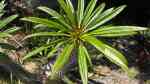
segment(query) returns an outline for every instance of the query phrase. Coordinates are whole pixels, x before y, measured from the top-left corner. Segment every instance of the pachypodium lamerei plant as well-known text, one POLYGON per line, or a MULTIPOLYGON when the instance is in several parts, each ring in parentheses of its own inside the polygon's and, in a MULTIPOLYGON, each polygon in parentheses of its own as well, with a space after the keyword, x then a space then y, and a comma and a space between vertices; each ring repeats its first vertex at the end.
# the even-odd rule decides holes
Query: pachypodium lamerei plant
MULTIPOLYGON (((40 32, 29 35, 24 39, 40 36, 59 37, 58 40, 57 40, 52 43, 57 43, 56 47, 54 47, 55 51, 57 51, 58 47, 62 46, 63 44, 63 49, 61 53, 57 58, 52 68, 52 73, 55 74, 60 71, 63 67, 69 60, 71 56, 73 51, 76 50, 78 51, 77 56, 77 58, 79 70, 83 84, 87 84, 88 82, 88 67, 92 65, 91 59, 85 44, 89 44, 94 46, 97 50, 104 54, 106 58, 107 58, 114 63, 121 67, 123 70, 128 71, 127 62, 127 61, 123 55, 118 51, 115 48, 111 47, 107 44, 101 40, 96 37, 116 37, 129 36, 137 34, 138 31, 142 31, 147 29, 146 28, 134 26, 113 26, 103 25, 112 19, 122 11, 126 6, 124 5, 120 6, 116 8, 115 7, 105 10, 104 11, 105 5, 105 3, 100 4, 97 8, 96 6, 97 0, 91 0, 87 6, 86 8, 84 0, 78 0, 77 8, 76 8, 72 5, 71 0, 58 0, 58 2, 65 13, 59 13, 52 9, 43 6, 37 8, 51 15, 52 17, 53 18, 49 19, 34 17, 28 17, 22 18, 22 20, 31 22, 44 25, 51 29, 53 31, 47 32, 40 32)), ((26 59, 30 57, 35 53, 41 50, 47 49, 49 45, 41 47, 24 57, 24 59, 26 59)), ((54 52, 53 49, 52 52, 54 52)))

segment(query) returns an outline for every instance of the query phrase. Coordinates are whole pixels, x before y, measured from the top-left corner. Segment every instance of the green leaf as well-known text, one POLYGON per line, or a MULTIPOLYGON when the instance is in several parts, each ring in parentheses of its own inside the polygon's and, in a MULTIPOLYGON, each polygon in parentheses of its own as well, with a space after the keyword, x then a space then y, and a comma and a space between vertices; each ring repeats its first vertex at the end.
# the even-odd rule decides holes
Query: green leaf
POLYGON ((69 3, 68 1, 69 1, 71 0, 67 0, 67 2, 67 3, 63 0, 57 0, 61 7, 64 11, 65 12, 67 17, 71 22, 71 23, 75 25, 75 15, 72 8, 74 7, 72 6, 70 1, 69 3))
POLYGON ((64 17, 54 10, 44 6, 40 6, 42 7, 38 7, 38 9, 47 13, 52 16, 56 19, 62 24, 68 28, 71 29, 71 26, 66 22, 64 17))
POLYGON ((56 61, 53 66, 52 73, 53 75, 51 76, 55 76, 64 66, 69 60, 70 58, 70 56, 74 47, 74 45, 72 44, 67 44, 60 55, 60 56, 57 57, 56 61))
POLYGON ((98 18, 95 18, 97 19, 92 22, 92 24, 91 22, 88 26, 89 29, 85 30, 88 31, 95 29, 94 25, 98 24, 98 20, 107 16, 111 14, 112 12, 113 10, 114 12, 114 8, 110 8, 104 11, 104 12, 100 14, 98 18), (93 28, 92 29, 92 27, 93 27, 93 28))
POLYGON ((82 25, 81 24, 82 18, 83 20, 84 10, 84 3, 85 5, 84 0, 78 0, 78 3, 77 14, 78 26, 82 25))
POLYGON ((91 15, 95 7, 97 0, 91 0, 86 9, 84 13, 84 18, 83 23, 84 25, 85 21, 89 20, 89 18, 91 15))
POLYGON ((34 23, 46 25, 47 27, 55 29, 59 29, 63 31, 67 29, 62 25, 61 24, 47 19, 34 17, 24 17, 26 18, 21 18, 21 20, 32 22, 34 23))
POLYGON ((0 3, 0 19, 4 14, 5 13, 4 9, 6 5, 5 2, 5 0, 2 0, 0 3))
POLYGON ((73 6, 70 0, 66 0, 67 11, 67 15, 70 20, 72 23, 73 24, 75 25, 76 21, 75 23, 75 11, 73 6))
POLYGON ((92 69, 93 64, 92 66, 92 62, 88 52, 85 46, 82 46, 82 50, 83 49, 85 54, 88 61, 88 63, 92 69))
POLYGON ((0 31, 0 38, 7 37, 11 37, 11 35, 7 33, 1 33, 0 31))
POLYGON ((18 15, 14 15, 10 16, 6 18, 0 22, 0 29, 1 29, 7 25, 9 23, 18 17, 18 15))
POLYGON ((79 70, 83 84, 88 84, 88 73, 87 60, 87 55, 85 51, 85 50, 82 45, 79 46, 78 57, 78 62, 79 70))
POLYGON ((111 61, 122 68, 124 70, 128 72, 128 70, 127 63, 128 65, 126 58, 119 52, 115 49, 107 45, 101 41, 95 38, 95 37, 84 35, 82 38, 83 40, 88 42, 98 49, 98 50, 104 54, 105 56, 106 57, 111 61))
POLYGON ((50 47, 50 45, 44 46, 46 45, 39 47, 30 52, 25 56, 24 55, 23 60, 25 60, 34 56, 44 50, 50 47))
POLYGON ((57 0, 59 4, 61 7, 62 8, 63 8, 64 12, 66 8, 66 4, 64 0, 57 0))
POLYGON ((52 57, 52 56, 58 49, 64 42, 61 42, 59 43, 53 48, 52 49, 48 54, 47 56, 48 58, 52 57))
POLYGON ((91 16, 89 16, 87 20, 83 23, 85 27, 89 27, 87 26, 92 23, 94 21, 100 16, 102 11, 103 11, 105 7, 105 3, 101 3, 103 4, 99 5, 99 8, 98 6, 94 12, 93 12, 91 16))
POLYGON ((35 49, 27 54, 23 59, 24 60, 25 60, 32 57, 37 54, 43 52, 41 51, 45 50, 53 45, 58 43, 64 40, 60 39, 57 39, 59 40, 51 41, 51 42, 44 45, 35 49))
POLYGON ((65 76, 61 79, 67 84, 74 84, 74 82, 70 80, 67 76, 65 76))
POLYGON ((44 6, 40 6, 39 8, 38 6, 38 9, 47 13, 57 19, 64 17, 59 14, 59 13, 52 9, 44 6))
POLYGON ((67 34, 56 32, 38 32, 40 33, 35 33, 27 36, 23 39, 27 39, 33 37, 46 36, 67 36, 67 34))
POLYGON ((100 35, 98 35, 94 34, 94 36, 109 37, 117 37, 130 36, 131 36, 139 33, 136 32, 125 32, 121 33, 111 33, 113 34, 109 33, 111 34, 108 33, 100 35))
POLYGON ((13 28, 9 28, 3 32, 9 33, 13 33, 19 30, 20 29, 22 28, 19 27, 11 27, 13 28))
POLYGON ((147 28, 134 26, 110 26, 108 27, 109 26, 105 27, 99 28, 91 32, 90 33, 90 34, 99 36, 103 36, 106 37, 104 36, 109 37, 113 37, 120 36, 118 37, 123 36, 127 36, 137 34, 136 32, 141 31, 147 30, 147 28))
POLYGON ((113 10, 113 8, 106 10, 104 13, 102 13, 102 15, 97 20, 95 20, 95 22, 94 22, 96 24, 92 25, 89 27, 89 30, 92 30, 102 25, 105 23, 111 20, 113 18, 118 15, 119 13, 122 12, 123 10, 126 7, 126 5, 120 6, 117 8, 113 10), (113 10, 113 11, 112 11, 113 10))
POLYGON ((66 0, 66 3, 68 7, 69 13, 70 11, 73 15, 75 11, 73 6, 71 0, 66 0))

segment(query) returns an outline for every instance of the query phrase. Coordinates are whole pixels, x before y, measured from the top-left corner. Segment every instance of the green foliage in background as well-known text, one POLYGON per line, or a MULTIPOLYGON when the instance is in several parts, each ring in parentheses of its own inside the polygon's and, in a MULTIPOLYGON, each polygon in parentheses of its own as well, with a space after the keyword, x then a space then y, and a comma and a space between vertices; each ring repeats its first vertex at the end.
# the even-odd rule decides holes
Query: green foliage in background
POLYGON ((4 28, 11 22, 19 16, 17 15, 13 15, 6 18, 2 19, 2 15, 3 16, 5 12, 4 9, 6 5, 4 0, 0 2, 0 30, 1 30, 0 34, 0 38, 5 37, 11 36, 8 34, 11 33, 17 30, 19 28, 13 28, 15 27, 11 28, 7 29, 8 30, 2 31, 3 27, 4 28))
POLYGON ((5 10, 4 9, 6 5, 5 2, 5 0, 2 0, 0 3, 0 48, 11 49, 16 49, 14 47, 6 43, 2 43, 5 37, 11 37, 11 33, 15 32, 20 29, 18 28, 20 27, 10 27, 10 29, 7 25, 19 16, 17 15, 12 15, 8 17, 5 18, 1 17, 5 14, 5 10))
POLYGON ((79 70, 83 84, 88 84, 88 67, 92 66, 92 64, 90 56, 86 47, 86 44, 91 45, 92 45, 99 51, 104 54, 106 58, 107 58, 111 61, 119 66, 124 70, 128 72, 128 66, 127 68, 128 63, 125 57, 118 51, 117 50, 101 40, 101 39, 98 38, 111 37, 118 37, 129 36, 137 34, 137 32, 141 31, 146 30, 146 28, 134 26, 111 26, 103 25, 112 19, 120 13, 126 6, 124 5, 117 7, 113 7, 109 9, 104 10, 105 8, 105 3, 103 3, 98 6, 96 6, 97 0, 91 0, 87 6, 85 6, 85 4, 84 0, 78 0, 77 8, 73 7, 73 6, 70 0, 58 0, 58 2, 60 6, 63 10, 63 14, 56 11, 52 9, 45 7, 38 7, 40 10, 45 12, 52 16, 52 17, 53 18, 49 19, 34 17, 27 17, 20 19, 22 20, 44 25, 51 29, 51 31, 40 32, 29 35, 25 38, 25 39, 33 37, 45 36, 50 37, 57 37, 57 39, 49 44, 47 44, 34 50, 26 55, 24 58, 24 60, 29 58, 53 45, 54 42, 55 46, 52 51, 51 49, 50 56, 52 56, 61 46, 61 52, 59 56, 57 56, 57 58, 52 68, 52 76, 55 76, 59 71, 63 69, 63 68, 69 61, 73 52, 77 50, 77 58, 79 70))

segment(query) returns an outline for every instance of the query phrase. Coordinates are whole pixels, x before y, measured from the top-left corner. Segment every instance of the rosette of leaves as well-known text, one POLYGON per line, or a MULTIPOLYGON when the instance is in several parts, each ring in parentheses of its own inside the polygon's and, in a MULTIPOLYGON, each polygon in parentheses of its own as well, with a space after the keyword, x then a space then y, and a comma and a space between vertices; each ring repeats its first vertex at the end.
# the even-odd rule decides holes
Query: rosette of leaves
MULTIPOLYGON (((88 67, 93 65, 92 64, 91 59, 85 44, 92 45, 99 51, 105 55, 105 57, 122 68, 123 70, 128 71, 127 63, 128 65, 128 63, 125 57, 118 51, 114 48, 110 46, 96 37, 118 37, 129 36, 137 34, 137 32, 141 31, 146 30, 146 28, 134 26, 113 26, 103 25, 112 19, 120 13, 126 6, 124 5, 117 7, 113 7, 109 9, 104 10, 105 6, 105 3, 103 3, 98 6, 97 5, 97 0, 91 0, 87 6, 85 6, 85 4, 84 0, 78 0, 76 8, 73 6, 70 0, 58 0, 58 2, 63 10, 63 14, 56 11, 52 9, 45 7, 39 7, 37 8, 47 13, 53 17, 49 19, 34 17, 28 17, 22 18, 22 20, 44 25, 53 30, 49 32, 49 31, 34 33, 30 35, 28 35, 25 39, 33 37, 43 36, 54 37, 58 37, 56 38, 60 39, 53 42, 57 44, 54 48, 49 54, 53 54, 53 52, 57 51, 60 46, 63 46, 63 49, 60 54, 57 58, 52 68, 52 73, 55 74, 61 70, 62 70, 64 66, 69 60, 74 50, 77 50, 77 58, 79 70, 83 84, 87 84, 88 82, 88 67)), ((24 57, 24 59, 26 59, 31 57, 35 54, 45 49, 54 44, 48 44, 50 45, 45 45, 31 52, 24 57)))

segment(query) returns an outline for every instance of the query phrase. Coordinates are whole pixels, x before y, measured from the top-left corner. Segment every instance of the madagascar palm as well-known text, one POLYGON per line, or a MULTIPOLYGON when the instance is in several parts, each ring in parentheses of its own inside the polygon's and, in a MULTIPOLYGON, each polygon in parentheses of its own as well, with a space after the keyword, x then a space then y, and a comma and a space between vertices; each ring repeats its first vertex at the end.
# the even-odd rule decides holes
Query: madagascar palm
MULTIPOLYGON (((27 36, 25 39, 32 37, 42 36, 59 37, 59 40, 57 40, 53 43, 57 43, 57 44, 52 51, 51 54, 56 51, 57 51, 58 47, 62 46, 63 44, 63 49, 61 53, 57 58, 53 66, 52 70, 53 74, 55 74, 60 71, 63 67, 69 60, 74 49, 78 51, 77 55, 79 70, 83 84, 87 84, 88 82, 88 65, 93 65, 90 63, 92 63, 87 49, 85 44, 89 44, 93 45, 96 49, 105 55, 105 57, 122 68, 123 70, 128 71, 127 62, 127 61, 123 55, 115 49, 111 47, 101 40, 96 37, 113 37, 128 36, 137 34, 138 31, 142 31, 147 29, 146 28, 133 26, 105 26, 103 25, 112 19, 122 11, 126 6, 124 5, 120 6, 116 8, 115 7, 108 9, 104 11, 105 5, 105 3, 100 4, 97 8, 96 6, 97 0, 91 0, 87 6, 86 8, 85 5, 84 0, 78 0, 78 3, 77 8, 74 8, 70 0, 57 0, 64 12, 65 13, 59 13, 52 9, 45 7, 39 7, 37 8, 47 13, 53 17, 50 19, 41 18, 35 17, 28 17, 22 18, 22 20, 31 22, 44 25, 53 30, 50 32, 41 32, 32 34, 27 36)), ((31 52, 24 57, 24 59, 26 59, 43 50, 48 48, 52 45, 50 43, 49 45, 45 45, 31 52)))

